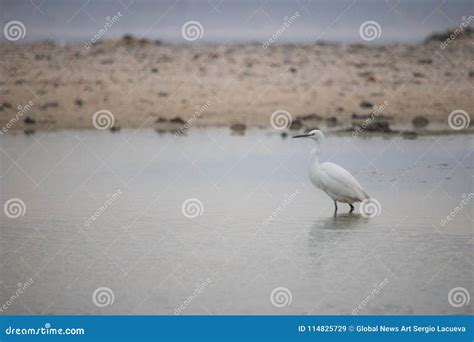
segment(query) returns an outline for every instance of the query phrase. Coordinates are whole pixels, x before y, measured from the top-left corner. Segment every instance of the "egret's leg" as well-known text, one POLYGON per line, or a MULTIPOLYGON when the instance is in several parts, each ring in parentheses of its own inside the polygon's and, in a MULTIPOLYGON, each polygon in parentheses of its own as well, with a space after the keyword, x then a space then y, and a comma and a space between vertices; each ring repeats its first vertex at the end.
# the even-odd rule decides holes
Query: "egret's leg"
POLYGON ((354 206, 350 203, 349 202, 350 209, 349 213, 352 213, 354 210, 354 206))
POLYGON ((334 214, 336 214, 338 209, 337 203, 338 202, 334 201, 335 209, 334 214))

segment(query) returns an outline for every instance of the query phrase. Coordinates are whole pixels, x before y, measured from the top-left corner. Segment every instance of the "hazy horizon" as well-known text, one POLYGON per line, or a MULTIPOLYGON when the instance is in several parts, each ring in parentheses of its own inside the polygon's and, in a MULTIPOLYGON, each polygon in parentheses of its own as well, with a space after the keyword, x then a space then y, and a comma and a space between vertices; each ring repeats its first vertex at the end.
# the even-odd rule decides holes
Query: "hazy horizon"
POLYGON ((143 0, 99 1, 86 0, 70 2, 58 0, 27 1, 0 0, 2 26, 12 20, 19 20, 27 27, 24 41, 51 40, 62 42, 87 41, 102 28, 110 18, 120 12, 122 16, 100 39, 107 39, 120 37, 126 34, 173 43, 184 43, 181 30, 184 23, 191 20, 197 21, 203 25, 203 35, 200 43, 259 42, 268 40, 291 16, 298 12, 298 16, 278 39, 278 43, 326 41, 348 43, 364 42, 359 35, 359 26, 366 21, 373 20, 381 25, 381 36, 376 43, 407 42, 413 43, 421 41, 434 32, 441 32, 458 25, 467 17, 474 14, 474 1, 453 1, 449 3, 434 0, 414 1, 385 1, 363 0, 320 1, 302 0, 293 2, 287 1, 235 1, 231 0, 175 1, 169 0, 156 2, 143 0))

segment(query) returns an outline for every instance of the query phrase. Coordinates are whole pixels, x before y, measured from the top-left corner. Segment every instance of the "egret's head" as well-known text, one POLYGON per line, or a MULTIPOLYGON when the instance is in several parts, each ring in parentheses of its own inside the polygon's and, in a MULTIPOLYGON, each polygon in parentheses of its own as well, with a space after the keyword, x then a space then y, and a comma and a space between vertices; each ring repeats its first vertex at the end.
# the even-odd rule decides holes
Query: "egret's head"
POLYGON ((305 134, 294 136, 292 137, 295 138, 309 138, 319 143, 321 143, 324 139, 324 135, 322 131, 315 129, 317 130, 313 130, 305 134))

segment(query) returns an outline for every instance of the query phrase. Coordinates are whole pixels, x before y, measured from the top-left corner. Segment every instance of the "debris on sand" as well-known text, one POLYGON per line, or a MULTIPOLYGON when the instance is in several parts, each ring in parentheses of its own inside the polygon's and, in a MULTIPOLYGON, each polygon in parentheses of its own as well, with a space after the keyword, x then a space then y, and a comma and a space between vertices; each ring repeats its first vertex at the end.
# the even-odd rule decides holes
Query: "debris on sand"
POLYGON ((32 118, 28 116, 24 118, 23 122, 26 124, 31 125, 36 123, 35 119, 32 118))
POLYGON ((426 127, 429 123, 429 120, 423 116, 419 115, 420 116, 416 116, 412 121, 413 126, 416 128, 422 128, 426 127))

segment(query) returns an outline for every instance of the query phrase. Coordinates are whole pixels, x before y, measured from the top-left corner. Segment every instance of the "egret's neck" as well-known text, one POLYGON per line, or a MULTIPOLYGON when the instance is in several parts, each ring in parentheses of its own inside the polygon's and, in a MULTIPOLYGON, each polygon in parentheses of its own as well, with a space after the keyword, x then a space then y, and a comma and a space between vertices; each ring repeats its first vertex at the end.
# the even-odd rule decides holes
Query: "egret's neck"
POLYGON ((319 158, 321 151, 321 147, 319 143, 316 143, 316 144, 312 149, 310 153, 310 162, 312 167, 316 167, 319 168, 319 158))

